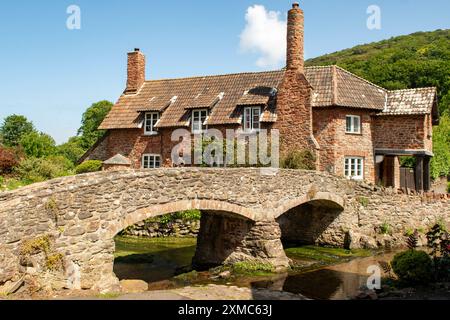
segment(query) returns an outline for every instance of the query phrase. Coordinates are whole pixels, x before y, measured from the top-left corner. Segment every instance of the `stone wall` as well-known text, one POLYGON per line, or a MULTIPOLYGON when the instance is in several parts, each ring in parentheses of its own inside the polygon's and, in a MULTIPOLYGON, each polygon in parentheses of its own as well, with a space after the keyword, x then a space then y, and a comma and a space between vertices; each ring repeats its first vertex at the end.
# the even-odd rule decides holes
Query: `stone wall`
POLYGON ((154 238, 179 237, 183 238, 184 237, 197 237, 200 227, 200 221, 198 220, 187 221, 179 219, 172 222, 165 223, 150 221, 146 221, 140 222, 124 230, 120 235, 125 236, 147 237, 154 238))

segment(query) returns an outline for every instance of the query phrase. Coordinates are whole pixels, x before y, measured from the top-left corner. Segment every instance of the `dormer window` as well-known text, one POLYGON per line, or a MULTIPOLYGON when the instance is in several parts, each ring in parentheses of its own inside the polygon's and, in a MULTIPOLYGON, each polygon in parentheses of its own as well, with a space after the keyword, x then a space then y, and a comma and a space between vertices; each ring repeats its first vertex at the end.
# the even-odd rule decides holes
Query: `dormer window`
POLYGON ((206 119, 207 121, 208 113, 208 109, 198 109, 196 110, 192 110, 192 131, 194 134, 198 134, 202 133, 207 130, 206 119))
POLYGON ((160 116, 159 112, 147 112, 145 113, 144 130, 144 134, 147 135, 157 135, 158 133, 156 128, 156 124, 157 124, 160 118, 160 116))
POLYGON ((244 132, 258 132, 261 128, 260 120, 261 116, 261 107, 246 107, 244 108, 243 117, 243 126, 244 132))

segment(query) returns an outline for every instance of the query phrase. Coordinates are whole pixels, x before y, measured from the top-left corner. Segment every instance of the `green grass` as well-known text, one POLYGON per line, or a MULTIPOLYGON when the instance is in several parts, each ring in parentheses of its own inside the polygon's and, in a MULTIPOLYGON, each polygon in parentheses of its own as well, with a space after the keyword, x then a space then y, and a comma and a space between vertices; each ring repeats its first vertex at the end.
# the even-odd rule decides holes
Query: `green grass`
POLYGON ((293 259, 305 260, 309 260, 321 262, 326 263, 335 263, 348 258, 367 257, 373 254, 368 250, 359 249, 357 250, 349 250, 337 248, 333 248, 313 246, 302 246, 304 247, 291 248, 287 249, 286 252, 287 256, 293 259))
POLYGON ((175 276, 174 279, 177 280, 185 282, 190 282, 197 279, 198 277, 198 272, 194 270, 195 271, 193 271, 186 273, 175 276))
POLYGON ((271 274, 275 272, 273 265, 266 263, 248 261, 246 262, 238 262, 231 266, 231 269, 233 273, 243 275, 254 275, 259 276, 271 274))
POLYGON ((103 294, 98 294, 97 297, 101 299, 115 299, 117 298, 122 294, 118 293, 101 293, 103 294))

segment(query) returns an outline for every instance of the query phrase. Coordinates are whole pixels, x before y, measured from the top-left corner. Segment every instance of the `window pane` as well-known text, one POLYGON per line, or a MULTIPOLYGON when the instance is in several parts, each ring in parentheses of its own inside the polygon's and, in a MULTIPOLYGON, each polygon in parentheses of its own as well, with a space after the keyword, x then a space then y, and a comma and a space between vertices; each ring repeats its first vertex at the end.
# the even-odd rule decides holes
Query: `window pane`
POLYGON ((352 126, 352 119, 351 117, 347 117, 346 120, 346 130, 347 132, 351 132, 352 126))
POLYGON ((353 127, 353 132, 358 133, 360 132, 360 118, 358 117, 354 117, 353 120, 354 120, 353 127))
POLYGON ((251 108, 245 108, 244 111, 244 130, 247 131, 251 130, 251 108))
POLYGON ((261 129, 260 128, 260 108, 254 108, 253 111, 253 125, 252 129, 257 130, 261 129))

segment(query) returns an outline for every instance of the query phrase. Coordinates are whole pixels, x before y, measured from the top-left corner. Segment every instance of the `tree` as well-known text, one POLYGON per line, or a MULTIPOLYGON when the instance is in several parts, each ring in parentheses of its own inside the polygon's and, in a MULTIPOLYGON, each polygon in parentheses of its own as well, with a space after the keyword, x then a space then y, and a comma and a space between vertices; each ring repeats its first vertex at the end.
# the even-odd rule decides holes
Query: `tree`
POLYGON ((83 115, 82 120, 82 124, 78 131, 78 135, 80 136, 80 146, 86 150, 93 146, 99 138, 100 138, 106 133, 102 130, 98 130, 99 126, 111 109, 113 105, 111 102, 105 100, 92 104, 86 111, 83 115))
POLYGON ((35 131, 34 126, 31 121, 30 123, 25 116, 18 115, 13 115, 6 117, 0 129, 0 135, 2 136, 3 144, 8 147, 14 147, 19 145, 19 143, 23 136, 32 132, 35 131))
POLYGON ((434 128, 433 135, 433 147, 435 156, 432 158, 431 167, 431 176, 435 179, 441 176, 445 176, 450 174, 450 117, 448 113, 444 113, 441 117, 439 126, 434 128))
POLYGON ((57 146, 57 149, 56 153, 62 156, 63 156, 69 160, 74 164, 76 164, 78 160, 82 157, 86 150, 82 147, 81 146, 81 138, 79 137, 71 137, 67 142, 61 145, 57 146))
POLYGON ((27 156, 32 157, 39 158, 43 158, 55 154, 56 149, 54 139, 50 136, 44 133, 39 133, 34 131, 25 135, 24 135, 20 141, 20 143, 24 150, 27 156))

